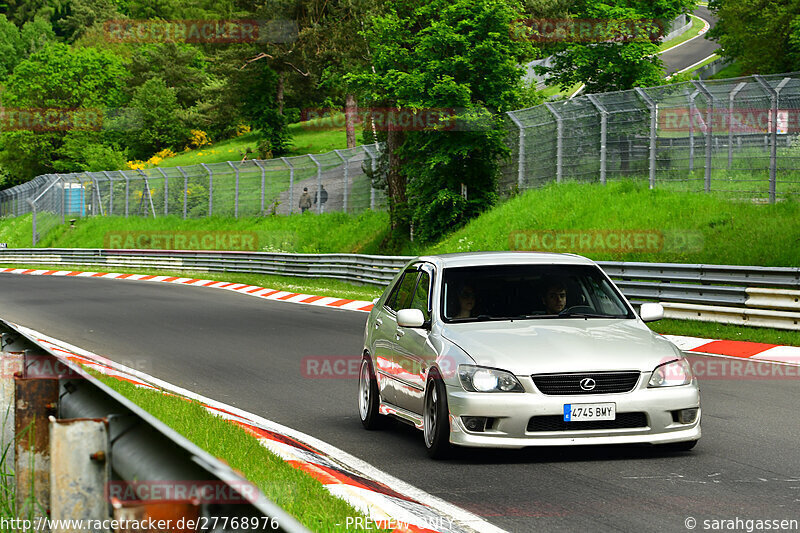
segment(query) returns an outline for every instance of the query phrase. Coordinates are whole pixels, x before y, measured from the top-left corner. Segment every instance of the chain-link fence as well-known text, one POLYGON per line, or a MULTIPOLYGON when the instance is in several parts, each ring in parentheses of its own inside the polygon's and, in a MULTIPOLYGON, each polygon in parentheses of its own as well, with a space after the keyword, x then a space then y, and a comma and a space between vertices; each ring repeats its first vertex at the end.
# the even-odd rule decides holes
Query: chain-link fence
POLYGON ((694 81, 651 88, 584 96, 508 113, 509 141, 512 151, 510 162, 504 166, 500 182, 500 193, 506 195, 553 181, 602 182, 623 178, 648 180, 651 188, 728 193, 734 196, 775 201, 777 197, 787 198, 800 194, 800 138, 800 73, 707 81, 694 81))
MULTIPOLYGON (((511 157, 503 166, 498 188, 502 197, 554 181, 601 182, 623 178, 647 180, 651 188, 730 194, 738 198, 774 200, 800 195, 800 73, 706 81, 693 81, 651 88, 583 96, 507 113, 511 157)), ((374 188, 370 175, 378 172, 380 145, 368 145, 318 155, 137 170, 45 175, 0 193, 0 216, 15 216, 34 212, 34 244, 51 228, 69 218, 93 215, 147 216, 176 215, 181 217, 282 215, 300 212, 300 200, 305 188, 312 201, 311 212, 343 211, 350 213, 386 207, 384 191, 374 188)))
POLYGON ((301 212, 301 197, 306 191, 311 204, 309 210, 316 213, 339 211, 357 213, 366 209, 385 209, 385 196, 382 190, 373 188, 370 173, 376 167, 379 151, 376 146, 361 146, 355 148, 305 156, 160 168, 44 175, 22 185, 0 192, 0 214, 14 216, 33 213, 33 241, 34 245, 52 228, 68 219, 94 215, 143 216, 152 217, 172 215, 188 218, 215 216, 235 217, 291 214, 301 212))

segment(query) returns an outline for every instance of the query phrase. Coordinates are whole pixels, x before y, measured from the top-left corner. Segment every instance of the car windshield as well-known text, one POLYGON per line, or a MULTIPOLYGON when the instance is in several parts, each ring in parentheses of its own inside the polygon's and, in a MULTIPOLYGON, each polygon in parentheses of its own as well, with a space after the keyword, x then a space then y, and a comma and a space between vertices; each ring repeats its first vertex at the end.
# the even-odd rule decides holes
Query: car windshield
POLYGON ((444 321, 449 322, 463 322, 501 320, 527 320, 555 318, 634 318, 633 314, 618 292, 608 281, 598 267, 590 265, 494 265, 490 266, 446 268, 443 272, 442 308, 444 321))

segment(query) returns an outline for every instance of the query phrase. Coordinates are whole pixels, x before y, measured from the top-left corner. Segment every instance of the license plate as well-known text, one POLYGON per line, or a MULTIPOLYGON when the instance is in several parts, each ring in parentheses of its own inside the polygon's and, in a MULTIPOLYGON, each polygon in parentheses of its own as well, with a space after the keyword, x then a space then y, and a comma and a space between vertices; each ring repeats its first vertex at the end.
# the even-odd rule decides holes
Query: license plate
POLYGON ((568 422, 573 421, 613 420, 615 420, 615 403, 598 403, 594 404, 564 404, 564 421, 568 422))

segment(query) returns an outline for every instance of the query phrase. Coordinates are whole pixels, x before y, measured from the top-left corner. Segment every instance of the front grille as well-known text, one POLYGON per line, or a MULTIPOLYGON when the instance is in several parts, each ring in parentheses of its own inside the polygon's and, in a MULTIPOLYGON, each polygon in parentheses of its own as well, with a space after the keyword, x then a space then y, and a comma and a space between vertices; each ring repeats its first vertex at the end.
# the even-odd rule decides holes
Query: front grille
POLYGON ((547 395, 569 395, 592 394, 622 393, 629 392, 636 386, 641 373, 637 371, 623 371, 617 372, 571 373, 567 374, 544 374, 532 375, 531 377, 538 390, 547 395), (584 390, 581 386, 581 381, 588 378, 594 380, 596 386, 591 390, 584 390))
POLYGON ((622 429, 643 428, 647 427, 647 417, 645 413, 641 412, 635 412, 631 413, 616 413, 616 420, 582 421, 565 422, 562 415, 535 416, 530 419, 527 428, 527 432, 547 432, 570 431, 591 430, 622 429))

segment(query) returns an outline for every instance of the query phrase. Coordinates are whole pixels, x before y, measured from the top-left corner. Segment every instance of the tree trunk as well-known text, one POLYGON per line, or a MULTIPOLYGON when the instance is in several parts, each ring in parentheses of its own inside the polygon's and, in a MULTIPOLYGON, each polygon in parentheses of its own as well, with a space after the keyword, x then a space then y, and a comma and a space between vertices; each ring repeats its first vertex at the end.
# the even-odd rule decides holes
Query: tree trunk
POLYGON ((284 101, 284 73, 280 72, 278 75, 276 97, 278 112, 281 115, 283 115, 284 101))
POLYGON ((346 131, 347 148, 353 148, 356 146, 355 127, 355 123, 357 115, 357 105, 355 97, 351 92, 346 95, 345 111, 346 131))
POLYGON ((401 171, 402 160, 398 154, 398 150, 405 140, 405 132, 393 130, 391 127, 387 133, 386 148, 388 155, 388 163, 387 188, 390 212, 391 227, 393 232, 399 229, 404 229, 408 223, 406 211, 407 206, 406 185, 406 180, 401 171))

